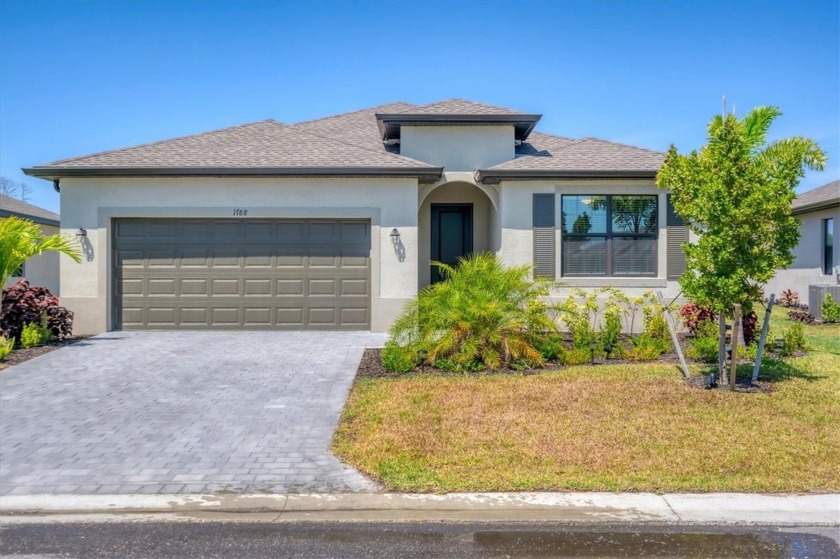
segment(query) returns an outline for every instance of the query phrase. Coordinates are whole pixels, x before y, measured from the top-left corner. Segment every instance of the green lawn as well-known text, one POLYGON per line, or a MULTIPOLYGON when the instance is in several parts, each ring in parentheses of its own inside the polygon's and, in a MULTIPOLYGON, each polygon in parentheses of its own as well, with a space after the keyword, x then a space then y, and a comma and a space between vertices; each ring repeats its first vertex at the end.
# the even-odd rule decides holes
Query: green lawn
MULTIPOLYGON (((840 491, 840 327, 806 326, 807 337, 814 350, 805 356, 784 361, 766 360, 761 377, 773 383, 773 392, 756 394, 734 393, 689 388, 674 365, 660 363, 574 367, 535 375, 427 376, 359 380, 353 389, 334 441, 334 450, 342 458, 396 491, 604 490, 611 491, 840 491)), ((773 336, 779 336, 790 324, 783 308, 773 314, 773 336)), ((693 372, 700 375, 707 367, 692 365, 693 372)), ((742 366, 738 374, 748 375, 752 367, 742 366)))

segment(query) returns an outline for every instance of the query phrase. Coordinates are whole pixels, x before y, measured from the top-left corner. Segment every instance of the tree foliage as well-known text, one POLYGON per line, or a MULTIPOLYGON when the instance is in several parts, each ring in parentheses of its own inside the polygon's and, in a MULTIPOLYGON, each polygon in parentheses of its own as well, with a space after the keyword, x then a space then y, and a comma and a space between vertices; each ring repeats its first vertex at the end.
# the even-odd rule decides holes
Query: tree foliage
POLYGON ((64 253, 77 262, 81 262, 80 248, 77 241, 68 237, 58 234, 48 235, 43 234, 39 226, 31 221, 15 217, 0 218, 0 285, 4 285, 8 279, 27 259, 45 252, 57 252, 64 253))
POLYGON ((813 140, 797 137, 767 143, 767 133, 772 123, 781 113, 777 107, 757 107, 741 119, 733 115, 716 116, 708 127, 708 143, 699 150, 682 156, 672 144, 656 179, 657 185, 670 191, 675 211, 699 237, 685 246, 687 270, 680 278, 681 287, 687 296, 699 305, 720 312, 730 312, 734 304, 742 304, 748 312, 758 293, 758 286, 772 278, 776 269, 785 268, 792 262, 792 249, 799 243, 799 221, 790 214, 797 185, 807 169, 823 170, 826 160, 825 154, 813 140))

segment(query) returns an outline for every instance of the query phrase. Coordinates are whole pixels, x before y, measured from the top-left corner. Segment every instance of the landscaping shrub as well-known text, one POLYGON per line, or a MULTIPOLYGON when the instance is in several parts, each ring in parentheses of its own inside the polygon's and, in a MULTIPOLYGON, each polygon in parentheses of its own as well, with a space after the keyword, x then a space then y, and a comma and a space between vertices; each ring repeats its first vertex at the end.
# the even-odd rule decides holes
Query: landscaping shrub
POLYGON ((803 350, 806 348, 804 326, 800 323, 795 323, 785 333, 783 338, 784 342, 782 351, 783 355, 792 355, 794 352, 803 350))
MULTIPOLYGON (((670 334, 669 328, 665 319, 663 307, 658 303, 654 302, 644 307, 643 311, 644 317, 644 324, 645 328, 644 333, 655 340, 665 341, 669 340, 670 334)), ((671 347, 667 343, 665 347, 671 347)))
POLYGON ((835 301, 830 293, 827 293, 820 307, 823 322, 828 323, 833 323, 840 322, 840 303, 835 301))
POLYGON ((54 296, 44 287, 32 287, 27 280, 21 280, 3 291, 2 300, 2 310, 0 310, 0 331, 8 338, 20 341, 21 335, 25 325, 31 323, 40 324, 41 316, 46 316, 47 322, 47 327, 55 338, 62 339, 72 335, 73 313, 65 308, 60 306, 58 297, 54 296))
POLYGON ((7 339, 6 337, 0 336, 0 361, 4 360, 7 355, 13 350, 14 346, 14 339, 7 339))
POLYGON ((657 339, 646 332, 633 338, 631 347, 626 350, 625 357, 630 360, 637 361, 644 361, 655 360, 664 353, 670 350, 671 345, 667 340, 657 339))
POLYGON ((495 369, 507 366, 515 359, 518 363, 542 364, 544 358, 535 346, 536 340, 547 332, 555 331, 556 327, 547 314, 547 306, 541 299, 549 294, 550 282, 530 279, 530 266, 506 268, 493 254, 478 254, 461 259, 457 267, 436 263, 445 279, 423 289, 396 321, 391 330, 391 342, 414 353, 421 349, 426 350, 428 363, 438 366, 441 358, 451 359, 452 370, 465 371, 481 368, 495 369))
POLYGON ((776 302, 780 305, 787 308, 799 306, 799 293, 790 289, 786 289, 788 290, 783 290, 780 296, 776 302))
POLYGON ((606 302, 604 313, 604 321, 600 337, 600 346, 608 358, 617 351, 621 353, 619 340, 622 328, 622 317, 625 311, 612 299, 606 302))
POLYGON ((381 353, 382 364, 386 371, 402 373, 408 372, 415 368, 417 364, 416 353, 412 353, 410 349, 404 348, 389 340, 384 347, 381 353))
POLYGON ((543 336, 539 336, 534 339, 534 346, 540 354, 544 362, 556 360, 563 362, 563 357, 567 350, 562 336, 558 333, 550 333, 543 336))
POLYGON ((718 326, 712 321, 707 320, 699 323, 697 327, 694 335, 689 341, 689 346, 686 353, 690 358, 700 361, 712 363, 717 362, 718 358, 719 342, 719 335, 718 326))
POLYGON ((700 307, 692 302, 688 302, 680 309, 679 314, 685 326, 689 331, 692 336, 696 335, 698 329, 702 326, 704 322, 714 321, 716 317, 714 313, 711 309, 700 307))
POLYGON ((559 313, 560 318, 565 324, 571 336, 573 348, 584 348, 588 350, 596 341, 597 337, 594 326, 598 312, 597 295, 596 291, 587 292, 580 289, 575 289, 565 302, 555 308, 559 313))
POLYGON ((810 324, 815 322, 815 317, 811 313, 806 310, 794 310, 788 312, 788 316, 791 320, 802 323, 810 324))
POLYGON ((565 352, 562 357, 563 364, 569 366, 586 364, 591 362, 592 358, 592 352, 587 348, 572 348, 565 352))
POLYGON ((50 330, 47 326, 47 319, 46 315, 42 315, 40 321, 27 323, 24 327, 21 334, 20 342, 22 349, 39 346, 48 341, 52 338, 52 334, 50 330))

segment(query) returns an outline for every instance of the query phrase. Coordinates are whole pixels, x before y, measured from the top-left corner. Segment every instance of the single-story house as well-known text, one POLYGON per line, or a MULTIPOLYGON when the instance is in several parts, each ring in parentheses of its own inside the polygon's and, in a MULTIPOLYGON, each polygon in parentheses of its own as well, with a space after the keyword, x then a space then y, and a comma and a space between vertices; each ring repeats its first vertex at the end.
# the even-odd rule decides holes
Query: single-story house
POLYGON ((791 289, 799 294, 802 303, 808 303, 809 285, 830 284, 837 285, 834 267, 840 264, 840 246, 833 241, 840 236, 840 179, 803 193, 796 198, 792 205, 792 212, 801 222, 801 239, 794 251, 794 262, 786 269, 780 270, 764 289, 767 294, 774 293, 779 297, 783 290, 791 289))
POLYGON ((62 265, 62 303, 75 312, 78 333, 95 333, 117 329, 288 328, 387 330, 409 300, 438 277, 433 261, 453 263, 467 253, 490 250, 510 265, 533 264, 535 275, 582 287, 616 286, 636 294, 652 288, 673 296, 680 291, 675 281, 685 266, 680 244, 687 239, 687 230, 669 208, 667 195, 653 183, 664 153, 595 138, 572 139, 535 131, 541 115, 455 99, 421 106, 400 102, 295 124, 266 120, 199 134, 63 160, 25 169, 26 174, 53 181, 60 193, 63 225, 68 233, 86 229, 89 253, 82 265, 62 265))
MULTIPOLYGON (((28 259, 19 270, 12 275, 3 287, 7 287, 22 279, 28 280, 31 285, 46 287, 54 295, 60 295, 59 258, 58 253, 44 253, 28 259)), ((9 196, 0 194, 0 219, 8 217, 18 217, 32 221, 39 225, 41 232, 46 235, 52 235, 58 233, 60 228, 60 219, 59 215, 9 196)))

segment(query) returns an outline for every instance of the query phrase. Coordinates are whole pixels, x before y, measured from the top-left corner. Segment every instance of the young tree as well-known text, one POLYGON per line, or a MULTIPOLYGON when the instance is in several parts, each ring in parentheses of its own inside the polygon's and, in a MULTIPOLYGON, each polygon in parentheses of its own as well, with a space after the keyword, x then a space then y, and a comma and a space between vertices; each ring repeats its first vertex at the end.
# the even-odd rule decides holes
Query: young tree
POLYGON ((12 217, 0 218, 0 286, 4 285, 8 279, 26 260, 41 253, 50 251, 64 253, 77 262, 81 262, 80 248, 77 241, 59 234, 46 236, 42 233, 38 225, 28 220, 12 217))
POLYGON ((750 312, 752 303, 757 299, 759 287, 773 277, 776 269, 785 268, 792 262, 792 249, 799 243, 799 221, 790 214, 797 185, 807 169, 823 170, 827 156, 812 139, 794 137, 767 143, 767 132, 773 122, 781 113, 777 107, 757 107, 741 119, 731 114, 714 118, 708 128, 708 143, 699 150, 682 156, 672 144, 656 180, 657 186, 668 189, 676 212, 699 238, 685 246, 687 269, 679 280, 685 295, 698 304, 720 313, 731 313, 735 304, 741 304, 745 312, 750 312))

